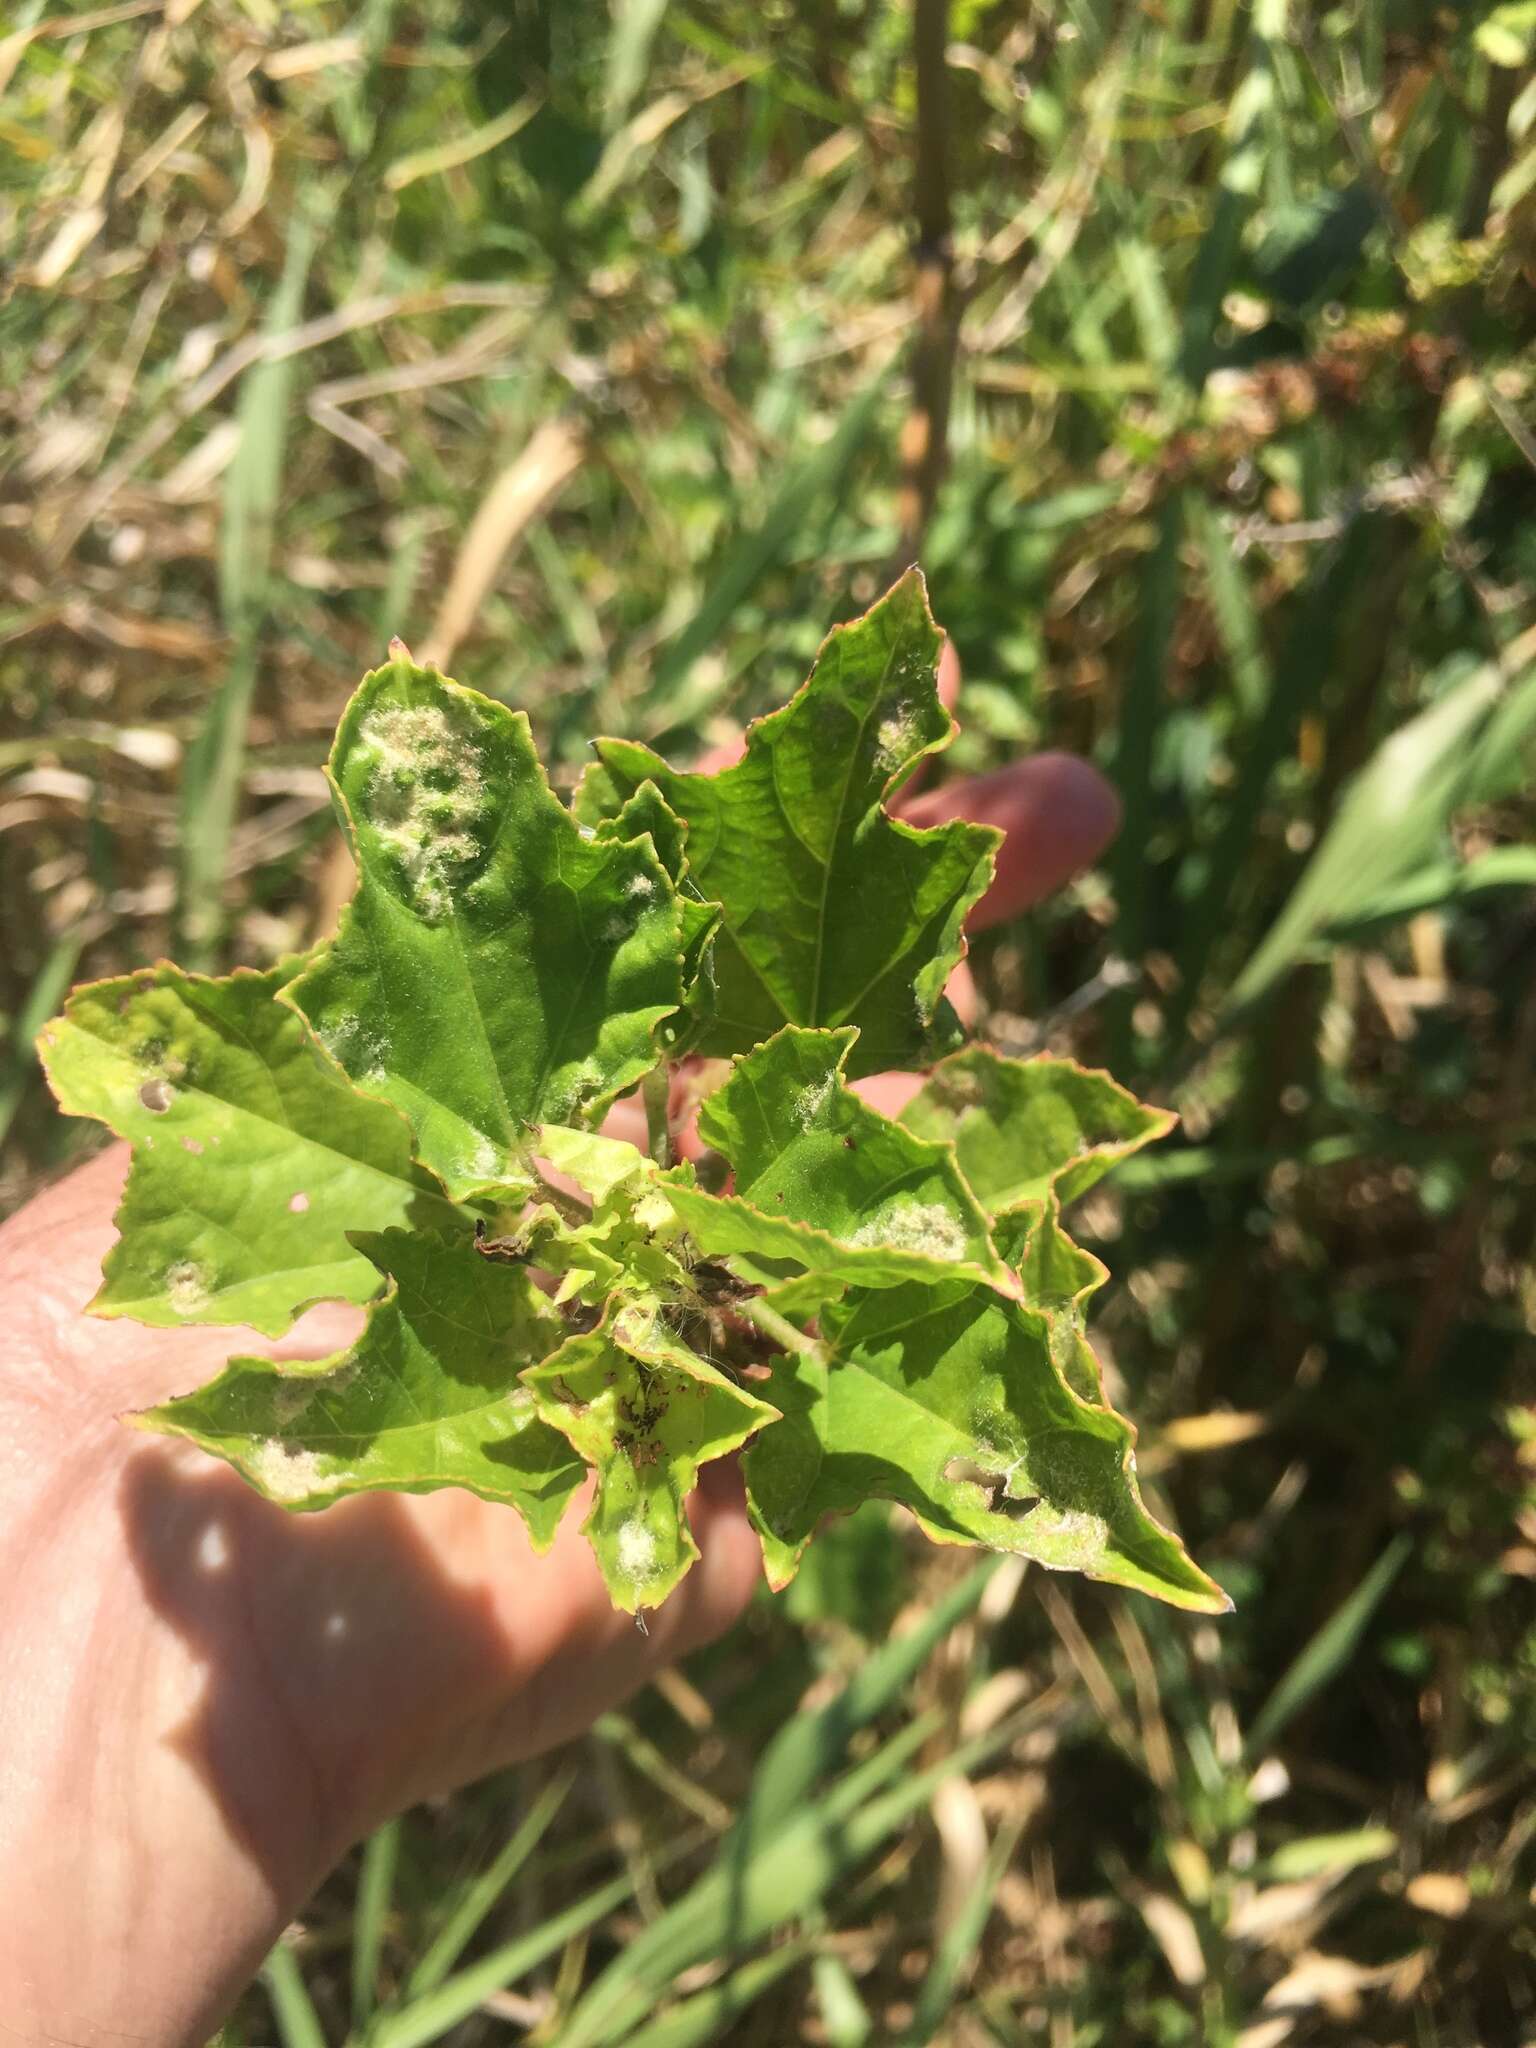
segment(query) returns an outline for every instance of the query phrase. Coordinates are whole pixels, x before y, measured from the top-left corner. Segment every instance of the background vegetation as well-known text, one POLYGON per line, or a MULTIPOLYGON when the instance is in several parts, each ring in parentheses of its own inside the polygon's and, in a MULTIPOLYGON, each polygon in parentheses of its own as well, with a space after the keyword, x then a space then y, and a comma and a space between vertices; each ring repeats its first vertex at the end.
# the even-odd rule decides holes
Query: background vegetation
POLYGON ((1119 1276, 1096 1321, 1155 1498, 1238 1601, 1219 1626, 1006 1564, 988 1575, 870 1510, 828 1533, 795 1590, 569 1752, 404 1818, 333 1880, 228 2031, 236 2042, 766 2042, 1515 2044, 1536 2029, 1536 1432, 1532 727, 1536 724, 1536 12, 1367 0, 928 5, 924 66, 896 0, 612 0, 611 10, 535 0, 124 0, 92 10, 15 0, 0 45, 0 1001, 12 1031, 0 1080, 9 1204, 90 1142, 50 1112, 27 1046, 71 980, 155 959, 265 962, 323 929, 344 891, 318 765, 338 705, 393 632, 532 715, 562 779, 599 728, 689 751, 792 687, 822 634, 916 551, 966 669, 957 769, 1061 744, 1102 760, 1123 793, 1127 825, 1107 867, 978 950, 991 1034, 1004 1048, 1068 1047, 1182 1111, 1182 1135, 1096 1192, 1075 1221, 1119 1276), (948 430, 948 476, 901 467, 914 380, 948 430))

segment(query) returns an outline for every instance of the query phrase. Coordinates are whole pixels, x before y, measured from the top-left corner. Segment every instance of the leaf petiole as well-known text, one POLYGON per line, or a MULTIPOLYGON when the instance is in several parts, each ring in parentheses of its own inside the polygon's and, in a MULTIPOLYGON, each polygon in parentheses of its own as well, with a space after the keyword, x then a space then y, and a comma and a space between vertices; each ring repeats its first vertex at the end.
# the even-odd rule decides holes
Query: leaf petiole
POLYGON ((830 1355, 819 1341, 801 1330, 786 1317, 759 1298, 749 1298, 733 1304, 733 1313, 751 1324, 772 1342, 790 1353, 810 1359, 822 1365, 830 1364, 830 1355))
POLYGON ((659 1168, 665 1170, 673 1164, 673 1151, 669 1117, 670 1101, 670 1075, 666 1062, 662 1062, 647 1075, 642 1084, 642 1098, 646 1115, 648 1152, 659 1168))

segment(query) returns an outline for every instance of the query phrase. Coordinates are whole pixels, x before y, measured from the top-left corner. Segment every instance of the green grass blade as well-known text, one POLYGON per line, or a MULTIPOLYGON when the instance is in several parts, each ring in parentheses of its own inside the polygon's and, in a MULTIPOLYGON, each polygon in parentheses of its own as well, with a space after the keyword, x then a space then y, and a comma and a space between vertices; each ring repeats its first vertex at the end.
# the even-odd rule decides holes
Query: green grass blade
POLYGON ((364 1845, 356 1897, 351 1966, 352 2023, 355 2029, 365 2026, 375 2007, 385 1931, 391 1906, 400 1839, 400 1822, 397 1817, 378 1830, 364 1845))
POLYGON ((641 1933, 588 1989, 562 2035, 562 2048, 605 2048, 649 2010, 681 1972, 711 1958, 744 1954, 788 1920, 813 1908, 846 1866, 837 1859, 841 1830, 862 1805, 899 1775, 935 1729, 934 1717, 924 1716, 910 1724, 828 1790, 802 1802, 761 1840, 734 1830, 709 1870, 655 1922, 641 1933))
POLYGON ((56 940, 39 969, 12 1026, 0 1070, 0 1144, 5 1138, 18 1108, 38 1069, 34 1043, 38 1034, 58 1010, 73 977, 85 940, 91 935, 87 927, 80 926, 56 940))
POLYGON ((562 2048, 608 2048, 651 2007, 680 1972, 707 1958, 742 1955, 789 1922, 817 1910, 835 1886, 928 1799, 940 1779, 966 1769, 1014 1738, 1017 1728, 1011 1719, 917 1774, 905 1773, 905 1764, 932 1732, 926 1716, 906 1729, 824 1795, 802 1800, 794 1812, 762 1836, 736 1835, 689 1893, 639 1937, 588 1991, 560 2036, 562 2048), (900 1781, 882 1792, 880 1785, 893 1777, 900 1781))
POLYGON ((1274 49, 1286 35, 1287 0, 1256 0, 1247 72, 1231 102, 1227 124, 1229 149, 1221 174, 1217 201, 1199 249, 1184 306, 1178 370, 1191 389, 1199 391, 1213 364, 1223 301, 1229 288, 1242 245, 1243 233, 1258 201, 1268 155, 1277 130, 1274 49))
POLYGON ((283 2048, 326 2048, 325 2036, 316 2010, 305 1985, 298 1960, 291 1948, 281 1943, 271 1951, 262 1969, 261 1980, 270 2001, 274 2022, 283 2048))
POLYGON ((386 579, 374 612, 374 628, 379 659, 395 635, 409 638, 416 590, 427 549, 429 526, 426 519, 408 514, 399 521, 387 566, 386 579))
POLYGON ((815 1783, 839 1764, 853 1735, 892 1703, 941 1640, 976 1608, 999 1561, 994 1558, 983 1561, 925 1615, 920 1625, 888 1643, 864 1663, 839 1696, 813 1713, 796 1717, 771 1742, 758 1765, 737 1832, 768 1832, 795 1810, 815 1783))
POLYGON ((1190 524, 1201 554, 1207 596, 1221 642, 1237 708, 1245 719, 1257 719, 1270 699, 1272 684, 1270 665, 1262 642, 1262 626, 1250 583, 1233 552, 1222 519, 1206 498, 1196 495, 1190 505, 1190 524))
POLYGON ((1300 722, 1316 703, 1329 676, 1337 640, 1351 617, 1350 594, 1379 565, 1390 541, 1385 522, 1367 516, 1353 521, 1339 541, 1313 567, 1257 724, 1242 743, 1237 781, 1227 798, 1223 821, 1208 855, 1204 884, 1185 916, 1179 959, 1181 983, 1170 1011, 1170 1032, 1176 1034, 1197 999, 1213 946, 1231 920, 1233 892, 1248 869, 1246 854, 1258 814, 1275 771, 1295 741, 1300 722))
POLYGON ((940 2026, 949 2011, 962 1970, 980 1943, 997 1891, 1017 1843, 1022 1828, 1016 1824, 1000 1830, 975 1881, 938 1946, 915 2003, 912 2021, 901 2037, 901 2048, 921 2048, 936 2038, 940 2026))
POLYGON ((1456 797, 1458 802, 1494 802, 1528 787, 1533 767, 1532 733, 1536 726, 1536 666, 1522 667, 1517 664, 1466 761, 1465 777, 1456 797))
POLYGON ((1400 1854, 1402 1846, 1398 1832, 1377 1823, 1335 1834, 1306 1837, 1282 1844, 1262 1867, 1264 1876, 1274 1882, 1305 1882, 1322 1875, 1335 1875, 1400 1854))
POLYGON ((1118 245, 1117 253, 1140 334, 1143 353, 1148 361, 1165 366, 1176 354, 1179 342, 1179 322, 1168 296, 1161 265, 1154 250, 1139 237, 1129 237, 1118 245))
POLYGON ((1405 1532, 1395 1537, 1350 1595, 1310 1641, 1285 1672, 1249 1730, 1245 1746, 1247 1756, 1255 1759, 1266 1753, 1292 1719, 1342 1671, 1352 1657, 1369 1622, 1410 1554, 1413 1539, 1405 1532))
POLYGON ((525 1817, 487 1869, 471 1881, 407 1979, 406 1996, 414 2000, 440 1984, 542 1838, 562 1806, 574 1782, 576 1771, 567 1770, 543 1788, 525 1817))
POLYGON ((873 2035, 874 2023, 848 1967, 838 1954, 826 1952, 817 1956, 812 1968, 812 1976, 820 2019, 830 2048, 863 2048, 873 2035))
POLYGON ((804 1941, 790 1944, 739 1968, 725 1980, 687 1999, 666 2014, 624 2037, 624 2048, 702 2048, 719 2038, 722 2029, 751 2008, 777 1981, 807 1958, 812 1946, 804 1941))
POLYGON ((884 374, 877 374, 846 410, 834 434, 792 469, 760 523, 739 537, 726 553, 696 611, 659 657, 652 678, 650 701, 672 728, 690 725, 707 708, 708 696, 684 687, 695 662, 725 637, 733 616, 764 574, 780 560, 798 536, 809 513, 823 494, 840 490, 857 455, 872 430, 885 386, 884 374))
MULTIPOLYGON (((211 961, 221 920, 220 901, 226 858, 237 805, 250 707, 257 674, 257 650, 264 616, 297 358, 258 361, 244 374, 238 404, 241 443, 227 478, 218 564, 220 604, 232 647, 229 670, 186 757, 182 788, 182 827, 178 909, 182 958, 189 967, 205 968, 211 961)), ((281 279, 265 324, 269 338, 289 330, 298 322, 315 240, 313 225, 301 214, 294 224, 281 279)))
POLYGON ((604 94, 606 123, 610 130, 619 126, 644 86, 656 35, 666 11, 667 0, 615 0, 613 28, 608 43, 604 94))
MULTIPOLYGON (((1177 489, 1165 497, 1159 513, 1156 544, 1143 570, 1139 608, 1141 624, 1121 712, 1118 742, 1111 773, 1123 805, 1123 823, 1113 856, 1116 899, 1119 909, 1116 944, 1128 960, 1139 961, 1147 940, 1147 901, 1148 841, 1152 833, 1154 798, 1153 765, 1154 744, 1163 709, 1163 685, 1180 597, 1180 552, 1184 530, 1185 493, 1177 489)), ((1120 1006, 1129 1012, 1129 997, 1120 1006)))
POLYGON ((369 2048, 425 2048, 478 2010, 488 1996, 524 1978, 535 1966, 633 1895, 634 1881, 627 1875, 610 1881, 530 1932, 505 1943, 401 2009, 376 2019, 368 2035, 369 2048))
POLYGON ((1452 857, 1425 865, 1394 884, 1387 885, 1371 902, 1329 922, 1324 935, 1330 940, 1352 940, 1372 930, 1428 912, 1449 908, 1493 890, 1536 888, 1536 847, 1525 845, 1497 847, 1466 864, 1452 857))
POLYGON ((1489 665, 1473 673, 1386 740, 1346 789, 1329 827, 1271 929, 1229 990, 1221 1021, 1229 1027, 1237 1014, 1261 1000, 1329 925, 1360 918, 1437 853, 1452 809, 1476 794, 1479 773, 1490 759, 1483 741, 1495 714, 1524 697, 1507 698, 1499 672, 1489 665))

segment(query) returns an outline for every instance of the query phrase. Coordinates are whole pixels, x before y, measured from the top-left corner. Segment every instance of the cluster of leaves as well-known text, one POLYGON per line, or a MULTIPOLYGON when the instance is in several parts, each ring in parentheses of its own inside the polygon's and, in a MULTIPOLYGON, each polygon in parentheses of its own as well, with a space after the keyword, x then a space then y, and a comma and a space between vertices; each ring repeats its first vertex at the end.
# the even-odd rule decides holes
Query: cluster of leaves
POLYGON ((876 1495, 903 1503, 935 1539, 1002 1548, 1208 1610, 1224 1600, 1138 1498, 1129 1425, 1106 1403, 1083 1317, 1104 1270, 1062 1231, 1058 1206, 1167 1125, 1105 1077, 1057 1060, 1012 1061, 960 1041, 942 989, 964 948, 963 921, 990 877, 995 833, 960 820, 920 831, 888 816, 883 799, 953 732, 934 683, 940 641, 915 571, 860 620, 831 634, 804 689, 750 731, 742 760, 714 775, 677 772, 644 746, 604 740, 569 810, 548 787, 524 717, 413 664, 403 649, 364 681, 340 720, 329 772, 361 879, 335 938, 299 963, 215 981, 166 966, 80 989, 42 1041, 59 1101, 128 1137, 135 1156, 95 1312, 157 1324, 242 1323, 274 1336, 320 1299, 369 1305, 357 1343, 314 1365, 235 1358, 211 1385, 138 1418, 217 1453, 275 1501, 312 1510, 364 1489, 457 1486, 516 1507, 543 1547, 590 1466, 597 1478, 586 1530, 615 1602, 630 1611, 662 1602, 697 1556, 685 1509, 701 1464, 739 1449, 771 1581, 787 1584, 819 1519, 876 1495), (598 1129, 618 1097, 685 1056, 731 1062, 699 1113, 700 1159, 672 1163, 598 1129), (850 1079, 938 1062, 897 1121, 863 1101, 850 1079))

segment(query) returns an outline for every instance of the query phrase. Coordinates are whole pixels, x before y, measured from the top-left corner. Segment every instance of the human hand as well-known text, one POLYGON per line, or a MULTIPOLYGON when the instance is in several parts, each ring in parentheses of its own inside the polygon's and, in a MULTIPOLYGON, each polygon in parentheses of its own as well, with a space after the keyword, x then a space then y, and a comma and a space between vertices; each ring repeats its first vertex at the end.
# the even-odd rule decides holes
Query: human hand
MULTIPOLYGON (((20 1989, 19 2031, 84 2044, 135 2033, 156 2042, 206 2039, 287 1918, 354 1839, 406 1803, 565 1741, 679 1654, 725 1629, 748 1601, 760 1564, 732 1468, 709 1468, 692 1508, 701 1561, 643 1634, 612 1606, 573 1512, 549 1553, 536 1560, 516 1517, 461 1492, 351 1499, 317 1516, 291 1517, 186 1445, 124 1429, 117 1417, 208 1378, 226 1356, 262 1341, 230 1329, 159 1331, 81 1317, 108 1244, 127 1155, 116 1147, 0 1227, 0 1557, 6 1569, 7 1613, 0 1668, 0 1981, 20 1989)), ((898 808, 915 824, 961 814, 1005 828, 996 882, 971 917, 972 930, 1014 915, 1098 855, 1118 822, 1114 797, 1092 768, 1065 755, 1041 755, 984 778, 907 795, 898 808)), ((338 1308, 308 1315, 277 1351, 292 1358, 337 1348, 357 1320, 338 1308)), ((860 1087, 890 1109, 916 1082, 885 1075, 860 1087)), ((942 682, 951 702, 958 676, 948 660, 942 682)))

